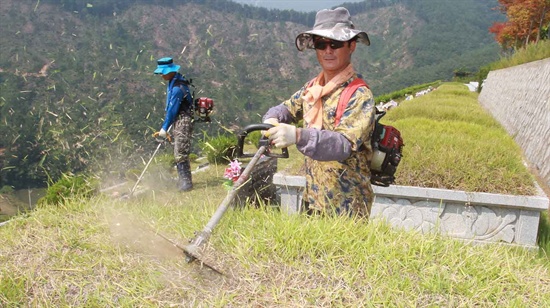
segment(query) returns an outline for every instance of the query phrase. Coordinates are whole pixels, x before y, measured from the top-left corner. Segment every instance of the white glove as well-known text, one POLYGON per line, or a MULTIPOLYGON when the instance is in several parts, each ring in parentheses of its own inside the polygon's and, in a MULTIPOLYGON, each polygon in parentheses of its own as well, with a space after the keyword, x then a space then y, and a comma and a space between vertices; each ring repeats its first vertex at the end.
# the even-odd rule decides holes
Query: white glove
POLYGON ((296 128, 295 126, 283 123, 278 123, 274 125, 277 125, 268 130, 265 135, 268 137, 272 144, 273 144, 278 148, 284 148, 294 144, 296 144, 296 128))
POLYGON ((158 134, 158 136, 163 137, 161 138, 166 138, 167 134, 167 133, 162 127, 158 134))

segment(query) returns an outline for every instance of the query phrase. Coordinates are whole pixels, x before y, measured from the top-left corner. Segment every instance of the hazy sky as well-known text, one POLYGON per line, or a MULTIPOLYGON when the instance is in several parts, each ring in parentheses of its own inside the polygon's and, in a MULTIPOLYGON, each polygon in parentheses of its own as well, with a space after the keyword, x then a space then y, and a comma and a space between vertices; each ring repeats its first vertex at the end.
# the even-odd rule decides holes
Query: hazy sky
POLYGON ((341 4, 345 2, 361 2, 364 0, 231 0, 238 3, 277 9, 293 9, 293 10, 306 12, 311 11, 317 11, 321 9, 330 8, 341 4))

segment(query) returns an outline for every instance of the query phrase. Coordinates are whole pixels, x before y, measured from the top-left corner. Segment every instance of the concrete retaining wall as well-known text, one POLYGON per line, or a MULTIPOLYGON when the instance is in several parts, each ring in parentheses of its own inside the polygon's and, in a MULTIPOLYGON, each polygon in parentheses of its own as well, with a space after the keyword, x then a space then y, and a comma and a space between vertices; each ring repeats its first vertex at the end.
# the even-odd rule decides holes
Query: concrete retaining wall
MULTIPOLYGON (((459 239, 477 242, 497 242, 527 247, 536 247, 537 233, 540 220, 540 213, 547 209, 549 200, 545 197, 535 196, 519 196, 468 192, 451 190, 392 185, 388 187, 373 186, 375 198, 371 213, 371 220, 384 219, 395 228, 402 228, 408 230, 416 230, 422 233, 436 232, 459 239)), ((286 175, 277 172, 273 178, 273 184, 277 186, 281 197, 281 210, 290 214, 302 212, 302 194, 306 185, 305 177, 286 175)))
POLYGON ((484 84, 478 99, 482 106, 488 110, 496 120, 500 122, 510 135, 514 137, 515 141, 522 149, 526 158, 544 180, 547 186, 550 187, 550 58, 517 66, 490 72, 484 84))

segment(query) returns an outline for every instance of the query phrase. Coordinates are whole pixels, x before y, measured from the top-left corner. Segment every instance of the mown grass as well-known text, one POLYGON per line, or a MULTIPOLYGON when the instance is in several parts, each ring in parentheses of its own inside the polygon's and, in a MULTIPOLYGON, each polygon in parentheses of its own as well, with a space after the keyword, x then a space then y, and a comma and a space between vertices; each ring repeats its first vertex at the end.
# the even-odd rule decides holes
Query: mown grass
POLYGON ((71 200, 59 207, 41 207, 27 217, 18 217, 0 229, 1 246, 0 257, 0 307, 324 307, 363 307, 386 306, 399 307, 458 306, 541 307, 550 305, 550 260, 532 251, 500 245, 475 245, 442 237, 395 230, 380 222, 367 223, 343 218, 289 216, 270 206, 229 210, 214 232, 208 244, 207 259, 227 274, 220 276, 197 263, 188 264, 184 262, 183 254, 162 236, 184 245, 196 230, 201 230, 225 195, 222 185, 210 187, 207 173, 196 177, 197 189, 190 194, 178 195, 168 191, 153 191, 131 200, 115 200, 99 197, 88 200, 71 200))
POLYGON ((477 192, 486 192, 519 195, 531 195, 535 193, 534 179, 522 162, 521 150, 501 126, 477 102, 477 93, 469 92, 465 86, 459 83, 445 83, 430 94, 402 102, 399 107, 389 111, 381 122, 397 127, 402 133, 405 145, 404 156, 397 173, 397 184, 414 186, 453 189, 477 192))

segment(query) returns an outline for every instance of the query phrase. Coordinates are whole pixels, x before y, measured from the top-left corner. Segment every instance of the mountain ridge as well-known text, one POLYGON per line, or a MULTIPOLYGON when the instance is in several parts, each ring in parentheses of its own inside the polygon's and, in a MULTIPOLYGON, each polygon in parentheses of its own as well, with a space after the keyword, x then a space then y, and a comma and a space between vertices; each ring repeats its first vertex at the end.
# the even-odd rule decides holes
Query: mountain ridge
MULTIPOLYGON (((148 153, 154 148, 150 136, 162 122, 165 84, 153 72, 158 58, 171 55, 182 68, 182 72, 196 84, 196 96, 208 96, 214 98, 216 105, 215 119, 225 127, 237 127, 259 121, 261 115, 270 107, 286 99, 306 82, 316 75, 319 69, 313 51, 298 52, 294 45, 295 35, 312 27, 289 21, 295 19, 310 20, 312 14, 285 15, 281 11, 238 7, 224 1, 218 10, 210 9, 215 1, 179 1, 168 7, 166 1, 94 2, 94 7, 72 12, 65 7, 80 1, 44 1, 30 4, 12 0, 1 0, 0 25, 4 32, 0 40, 0 79, 1 101, 0 147, 6 150, 1 160, 5 169, 0 177, 0 185, 38 185, 48 178, 58 178, 64 171, 81 172, 96 164, 117 164, 126 169, 140 161, 135 158, 148 153), (109 4, 125 8, 111 11, 109 4), (114 157, 113 150, 122 158, 114 157)), ((428 1, 397 1, 391 6, 385 2, 373 8, 373 2, 355 3, 349 8, 357 28, 368 31, 372 46, 358 46, 353 62, 356 70, 363 75, 376 96, 412 85, 442 79, 450 79, 454 69, 474 71, 481 65, 498 57, 498 48, 484 27, 493 21, 479 20, 494 1, 467 0, 456 3, 446 0, 432 6, 428 1), (430 32, 453 30, 453 22, 472 33, 448 32, 430 32), (458 9, 464 11, 460 19, 444 25, 458 9)), ((196 129, 216 135, 220 126, 210 125, 196 129)))

